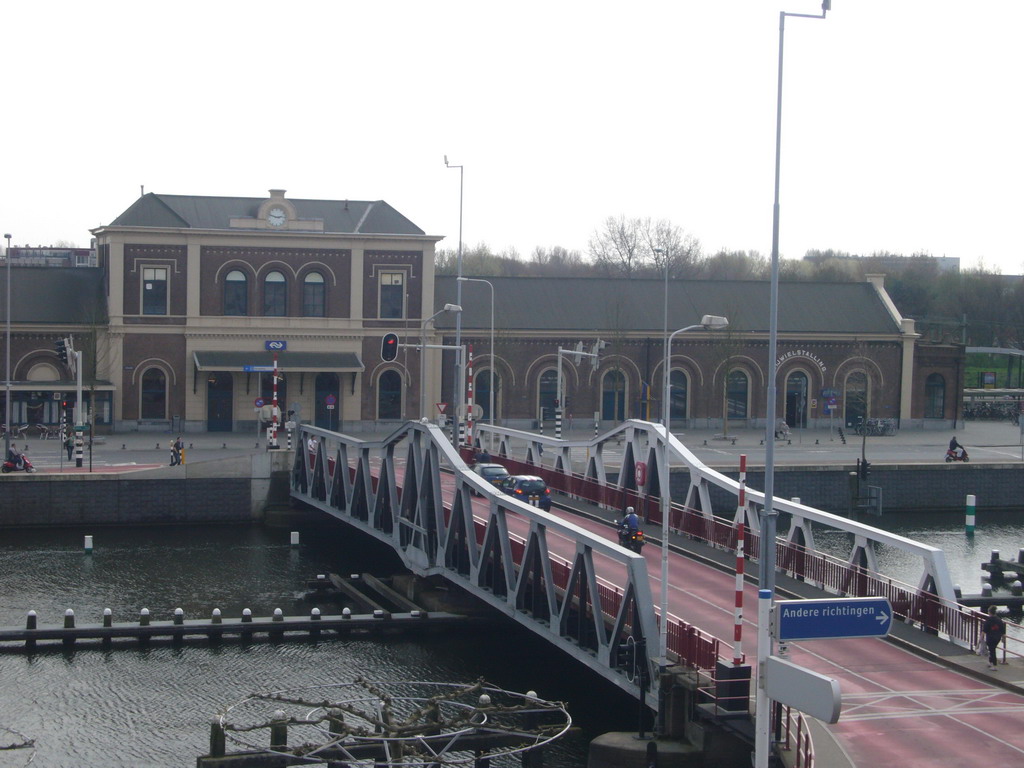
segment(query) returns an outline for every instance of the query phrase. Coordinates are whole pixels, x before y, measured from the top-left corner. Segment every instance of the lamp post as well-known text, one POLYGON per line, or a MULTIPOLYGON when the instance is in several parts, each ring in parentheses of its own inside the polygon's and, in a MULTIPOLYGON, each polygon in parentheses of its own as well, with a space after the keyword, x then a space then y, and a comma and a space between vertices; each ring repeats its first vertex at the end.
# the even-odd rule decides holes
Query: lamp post
MULTIPOLYGON (((665 355, 668 356, 668 348, 669 344, 668 333, 668 310, 669 278, 668 260, 666 255, 665 261, 664 276, 663 322, 663 336, 665 340, 665 355)), ((653 248, 653 252, 660 256, 664 256, 666 252, 661 248, 653 248)), ((647 419, 651 415, 647 413, 647 419)))
POLYGON ((760 538, 757 649, 758 673, 755 710, 755 743, 754 768, 768 768, 770 747, 770 712, 764 670, 772 649, 769 622, 775 583, 775 548, 777 513, 774 509, 774 433, 776 414, 776 396, 778 318, 780 187, 784 33, 786 17, 824 19, 831 6, 831 0, 823 0, 820 15, 780 12, 777 97, 773 222, 771 263, 769 338, 768 350, 765 455, 764 506, 761 515, 760 538))
MULTIPOLYGON (((444 158, 446 168, 460 170, 459 234, 457 256, 457 278, 461 278, 463 274, 463 237, 462 233, 463 219, 463 189, 464 169, 463 165, 450 164, 446 154, 444 158)), ((461 357, 455 367, 455 375, 453 393, 453 400, 458 403, 462 403, 462 385, 464 378, 461 370, 462 364, 461 357)), ((455 346, 461 349, 461 308, 456 319, 455 340, 455 346)), ((462 288, 461 281, 457 280, 456 305, 461 307, 462 301, 461 296, 462 288)), ((453 442, 458 445, 458 436, 453 433, 453 442)))
POLYGON ((426 387, 426 363, 427 349, 425 337, 425 330, 427 325, 441 314, 448 312, 454 312, 461 313, 462 309, 461 305, 448 303, 443 308, 426 319, 421 324, 421 351, 420 392, 420 412, 421 418, 425 418, 426 414, 424 410, 424 391, 426 387))
MULTIPOLYGON (((663 364, 664 388, 662 408, 662 419, 665 430, 665 442, 662 459, 661 486, 662 537, 661 550, 661 593, 660 652, 662 671, 668 667, 668 571, 670 491, 670 464, 669 460, 670 426, 670 351, 672 341, 677 334, 700 328, 710 331, 725 329, 728 325, 727 318, 720 316, 704 315, 699 323, 681 328, 666 336, 665 353, 663 364)), ((659 708, 662 713, 664 708, 659 708)))
POLYGON ((457 282, 475 282, 487 284, 490 289, 491 302, 489 351, 490 355, 489 407, 488 412, 490 425, 492 430, 490 436, 490 447, 493 451, 494 427, 495 423, 494 414, 494 390, 496 363, 494 340, 494 332, 495 326, 494 319, 495 303, 494 286, 488 279, 461 277, 457 277, 457 282))
POLYGON ((8 233, 3 236, 7 239, 6 262, 6 360, 5 375, 6 383, 5 396, 5 459, 10 454, 11 414, 12 405, 11 400, 11 241, 12 235, 8 233))

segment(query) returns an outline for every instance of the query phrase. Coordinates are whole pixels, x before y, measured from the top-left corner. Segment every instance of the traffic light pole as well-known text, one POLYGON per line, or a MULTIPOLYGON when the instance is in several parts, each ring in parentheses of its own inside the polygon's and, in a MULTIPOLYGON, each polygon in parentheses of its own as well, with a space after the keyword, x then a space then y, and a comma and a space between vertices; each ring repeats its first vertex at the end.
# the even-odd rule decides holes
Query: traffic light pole
POLYGON ((75 441, 75 460, 77 469, 83 467, 83 431, 79 428, 83 426, 82 417, 83 402, 82 397, 82 351, 73 351, 75 361, 76 375, 76 385, 77 397, 75 411, 76 420, 75 441))

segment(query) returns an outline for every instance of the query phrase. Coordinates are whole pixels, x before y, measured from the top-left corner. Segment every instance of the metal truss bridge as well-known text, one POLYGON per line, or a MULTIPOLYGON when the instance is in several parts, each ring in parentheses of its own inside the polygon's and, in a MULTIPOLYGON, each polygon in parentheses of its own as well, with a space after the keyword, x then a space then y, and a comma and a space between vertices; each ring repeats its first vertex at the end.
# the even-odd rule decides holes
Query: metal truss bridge
MULTIPOLYGON (((457 450, 443 431, 429 422, 407 422, 381 440, 366 441, 303 424, 290 479, 291 495, 391 546, 409 570, 422 577, 443 577, 541 636, 656 711, 660 705, 657 688, 649 683, 663 666, 678 665, 709 672, 731 649, 717 638, 728 633, 722 626, 710 630, 679 618, 696 614, 681 596, 673 595, 668 614, 668 659, 658 658, 660 583, 649 570, 645 557, 619 547, 610 528, 556 509, 548 513, 499 491, 470 470, 468 449, 457 450), (647 676, 625 669, 618 647, 631 639, 648 641, 647 676)), ((684 503, 670 507, 670 530, 720 550, 735 550, 739 521, 749 526, 745 549, 754 560, 758 551, 758 511, 764 507, 764 494, 747 487, 740 507, 739 482, 706 466, 660 424, 633 420, 589 441, 567 441, 523 431, 476 425, 475 439, 514 474, 539 474, 555 496, 617 512, 632 504, 651 528, 661 526, 660 493, 670 482, 663 474, 666 463, 689 477, 684 503), (732 496, 731 517, 712 514, 712 490, 732 496), (649 467, 645 494, 637 492, 635 466, 642 461, 649 467)), ((836 595, 889 597, 898 619, 964 644, 976 641, 977 615, 958 606, 942 550, 778 497, 773 504, 789 533, 776 542, 778 570, 836 595), (876 549, 891 546, 919 563, 919 584, 902 585, 876 572, 876 549), (843 530, 854 543, 846 561, 815 550, 814 530, 843 530)), ((720 590, 715 600, 732 610, 734 590, 720 590)))

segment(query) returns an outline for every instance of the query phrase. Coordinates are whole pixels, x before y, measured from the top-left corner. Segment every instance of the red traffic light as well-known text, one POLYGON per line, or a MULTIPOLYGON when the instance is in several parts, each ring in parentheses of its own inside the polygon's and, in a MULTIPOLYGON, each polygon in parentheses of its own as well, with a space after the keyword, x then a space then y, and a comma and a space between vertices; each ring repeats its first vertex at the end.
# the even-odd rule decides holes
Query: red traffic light
POLYGON ((382 337, 381 352, 381 359, 384 361, 391 361, 396 360, 399 343, 398 335, 394 333, 387 333, 382 337))

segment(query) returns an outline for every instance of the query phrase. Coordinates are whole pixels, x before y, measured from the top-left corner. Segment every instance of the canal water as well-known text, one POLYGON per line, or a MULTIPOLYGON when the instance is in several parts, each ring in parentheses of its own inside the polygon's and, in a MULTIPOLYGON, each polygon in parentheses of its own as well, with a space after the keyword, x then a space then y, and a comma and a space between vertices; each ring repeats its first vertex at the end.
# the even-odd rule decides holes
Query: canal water
MULTIPOLYGON (((196 757, 207 752, 211 717, 253 692, 348 682, 353 680, 471 682, 480 678, 513 691, 535 690, 541 697, 566 702, 578 730, 547 752, 547 765, 564 768, 585 766, 588 740, 608 730, 633 730, 638 707, 620 692, 509 621, 497 628, 383 637, 355 637, 334 640, 237 643, 227 640, 216 649, 202 644, 101 647, 81 645, 72 650, 54 648, 29 655, 0 650, 0 745, 18 741, 20 735, 35 741, 34 750, 0 751, 0 766, 44 766, 48 768, 159 768, 195 765, 196 757)), ((287 615, 307 615, 313 607, 336 614, 339 607, 309 598, 304 583, 319 573, 371 573, 384 578, 400 568, 394 554, 362 537, 347 540, 343 525, 300 529, 301 545, 290 547, 288 530, 234 524, 230 526, 10 530, 0 533, 0 626, 23 626, 29 608, 38 612, 40 624, 62 623, 65 609, 74 609, 78 623, 99 622, 104 607, 112 609, 114 621, 135 621, 143 607, 156 619, 168 620, 179 606, 188 618, 206 618, 216 606, 227 616, 239 616, 246 607, 256 616, 268 616, 278 607, 287 615), (95 537, 92 555, 82 551, 85 534, 95 537)))

